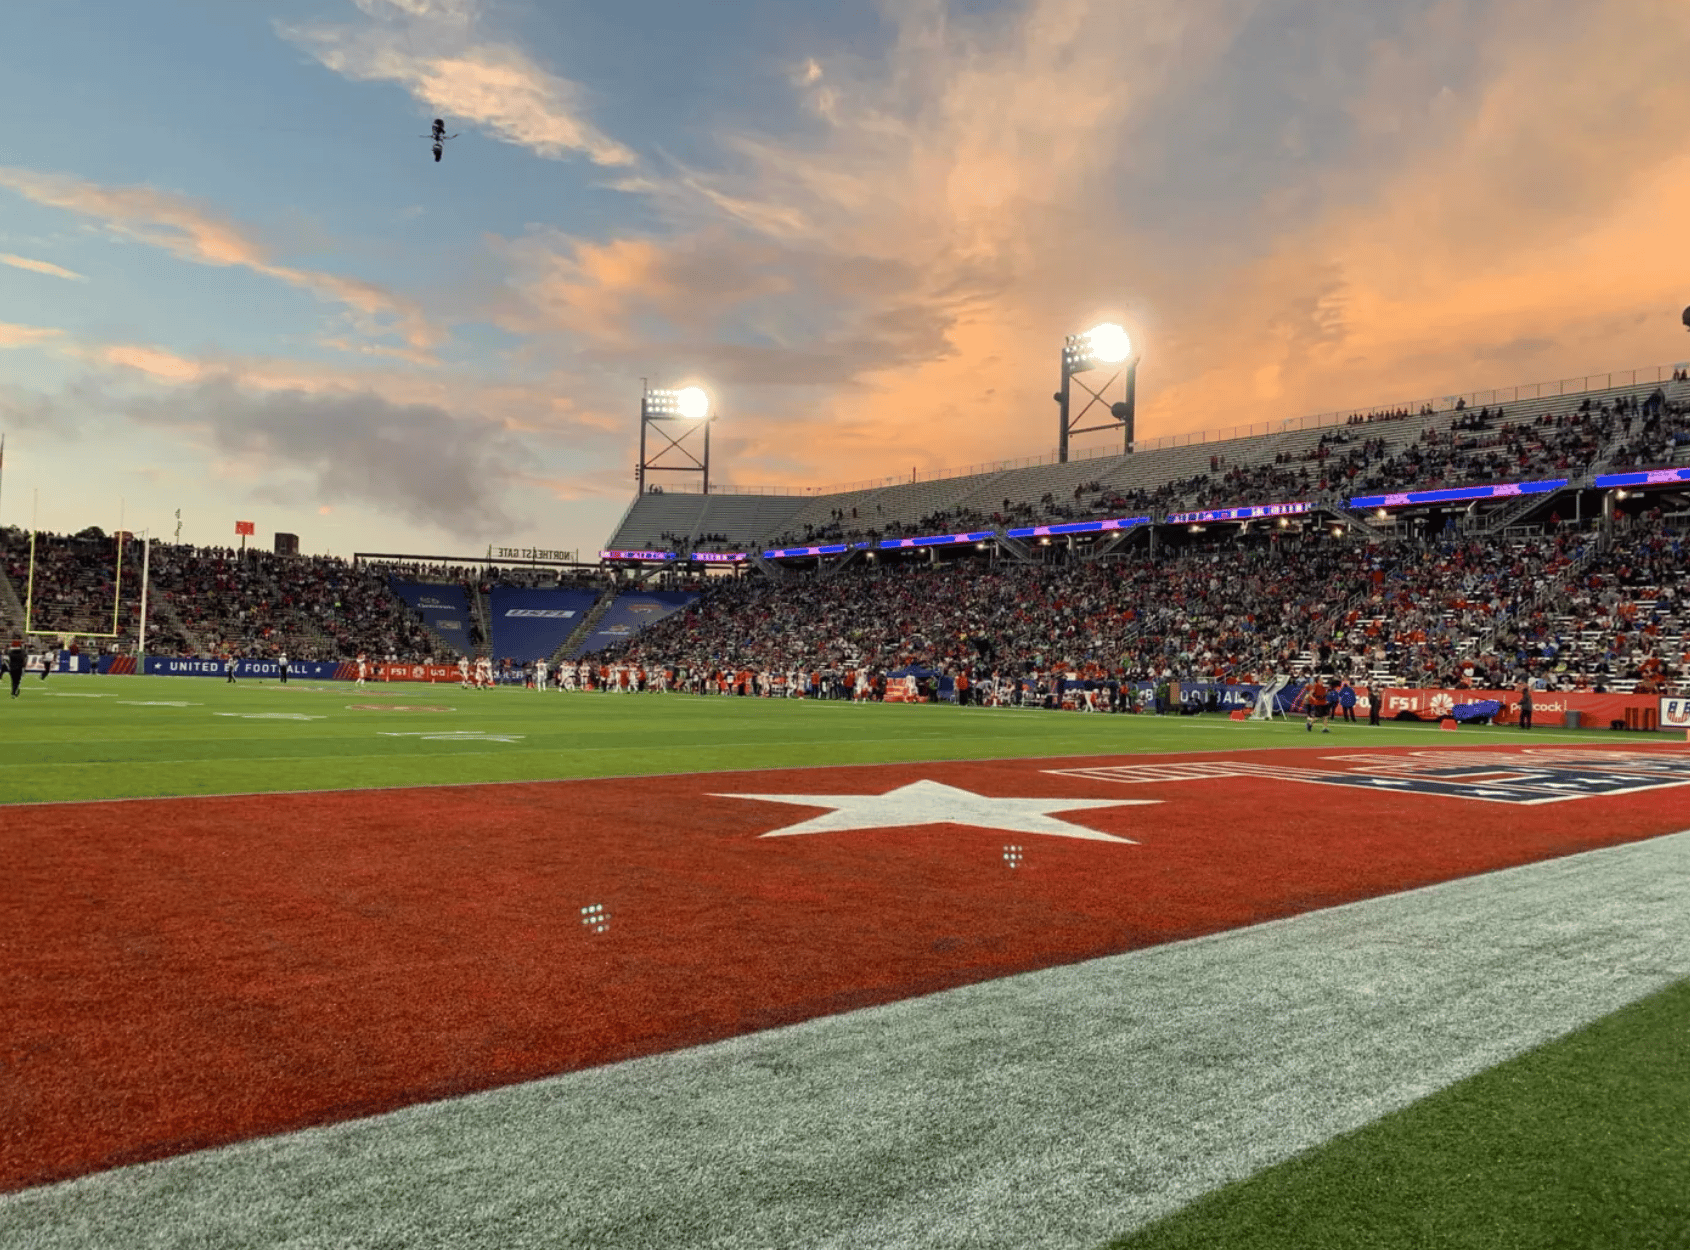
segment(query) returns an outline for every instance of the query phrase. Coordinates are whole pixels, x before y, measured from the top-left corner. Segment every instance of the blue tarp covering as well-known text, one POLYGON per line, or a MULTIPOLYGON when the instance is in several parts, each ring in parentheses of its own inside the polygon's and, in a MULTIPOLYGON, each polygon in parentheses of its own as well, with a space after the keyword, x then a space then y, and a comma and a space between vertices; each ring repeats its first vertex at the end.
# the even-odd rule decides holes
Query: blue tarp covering
POLYGON ((620 642, 626 642, 645 628, 697 600, 697 593, 682 591, 638 591, 621 593, 589 637, 574 650, 573 657, 593 653, 620 642))
POLYGON ((425 624, 445 643, 461 654, 472 655, 469 606, 464 589, 461 585, 409 582, 390 578, 390 589, 420 615, 425 624))
POLYGON ((1451 717, 1459 722, 1463 722, 1495 717, 1502 709, 1502 704, 1495 700, 1480 700, 1475 702, 1456 705, 1451 712, 1451 717))
POLYGON ((508 658, 520 663, 550 657, 570 636, 590 610, 597 597, 595 591, 576 589, 532 589, 494 585, 490 594, 490 605, 493 653, 502 660, 508 658))

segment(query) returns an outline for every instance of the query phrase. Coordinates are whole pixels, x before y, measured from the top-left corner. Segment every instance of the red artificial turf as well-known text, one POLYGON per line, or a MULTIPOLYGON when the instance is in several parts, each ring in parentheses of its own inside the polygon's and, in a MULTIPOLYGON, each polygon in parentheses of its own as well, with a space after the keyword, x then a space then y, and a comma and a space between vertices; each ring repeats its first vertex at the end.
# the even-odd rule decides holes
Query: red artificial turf
MULTIPOLYGON (((1206 933, 1684 827, 1687 792, 1669 789, 1528 808, 1408 794, 1360 793, 1259 778, 1125 785, 1043 771, 1091 760, 944 763, 452 788, 18 807, 5 811, 6 908, 1 912, 0 1191, 673 1048, 968 983, 1206 933), (760 839, 819 810, 711 796, 732 793, 878 794, 922 778, 1000 797, 1062 796, 1162 802, 1071 813, 1062 818, 1137 842, 1125 845, 943 825, 760 839), (582 923, 589 905, 607 909, 605 933, 582 923), (1005 865, 1004 845, 1025 848, 1019 868, 1005 865)), ((1234 754, 1315 767, 1321 751, 1234 754)))

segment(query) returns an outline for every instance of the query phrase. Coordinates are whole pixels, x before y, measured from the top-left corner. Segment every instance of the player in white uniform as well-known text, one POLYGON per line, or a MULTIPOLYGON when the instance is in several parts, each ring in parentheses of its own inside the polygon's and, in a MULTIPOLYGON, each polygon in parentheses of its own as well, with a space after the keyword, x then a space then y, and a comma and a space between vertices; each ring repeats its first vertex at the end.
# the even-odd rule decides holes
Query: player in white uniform
POLYGON ((548 662, 542 657, 534 662, 534 686, 537 691, 543 691, 547 689, 548 677, 548 662))
POLYGON ((362 652, 356 658, 357 670, 357 677, 355 685, 360 688, 365 686, 368 669, 367 657, 362 652))
POLYGON ((460 685, 464 688, 468 689, 470 682, 470 662, 467 656, 460 656, 457 662, 457 666, 460 676, 460 685))

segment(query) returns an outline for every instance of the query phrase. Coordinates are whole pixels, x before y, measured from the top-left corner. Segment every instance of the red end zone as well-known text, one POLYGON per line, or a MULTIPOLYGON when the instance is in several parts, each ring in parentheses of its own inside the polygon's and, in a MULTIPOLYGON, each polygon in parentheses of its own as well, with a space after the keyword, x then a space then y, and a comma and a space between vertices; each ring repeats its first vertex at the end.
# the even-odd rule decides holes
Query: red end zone
POLYGON ((1678 830, 1690 824, 1690 754, 1681 747, 1622 751, 1361 751, 1328 744, 1319 749, 1073 760, 922 764, 434 789, 18 807, 6 810, 9 904, 0 915, 5 1101, 0 1112, 0 1189, 13 1189, 123 1164, 678 1047, 989 978, 1179 939, 1502 867, 1678 830), (727 795, 819 795, 804 805, 727 795), (900 824, 950 814, 971 823, 900 824))

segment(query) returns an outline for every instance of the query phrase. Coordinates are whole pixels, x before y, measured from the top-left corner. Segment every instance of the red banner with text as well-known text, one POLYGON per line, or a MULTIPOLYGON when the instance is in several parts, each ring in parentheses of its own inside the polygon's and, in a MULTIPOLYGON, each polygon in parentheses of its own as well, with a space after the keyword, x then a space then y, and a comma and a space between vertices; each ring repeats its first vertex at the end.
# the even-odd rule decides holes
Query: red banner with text
MULTIPOLYGON (((1533 724, 1540 726, 1565 726, 1567 711, 1577 711, 1582 728, 1608 728, 1616 721, 1630 721, 1633 727, 1646 727, 1636 722, 1643 712, 1657 713, 1659 696, 1652 694, 1630 695, 1556 691, 1533 691, 1533 724)), ((1495 718, 1498 723, 1518 723, 1519 691, 1387 688, 1384 692, 1382 719, 1393 719, 1399 712, 1408 711, 1423 719, 1438 719, 1450 715, 1455 706, 1493 699, 1503 704, 1503 712, 1495 718)))

